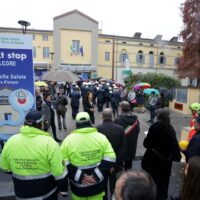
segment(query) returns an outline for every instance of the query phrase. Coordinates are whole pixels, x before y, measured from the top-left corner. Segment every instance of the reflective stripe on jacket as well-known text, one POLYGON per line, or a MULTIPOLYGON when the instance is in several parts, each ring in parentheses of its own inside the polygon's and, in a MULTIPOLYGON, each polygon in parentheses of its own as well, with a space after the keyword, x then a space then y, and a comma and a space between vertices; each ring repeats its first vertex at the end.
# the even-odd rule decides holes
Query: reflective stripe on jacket
POLYGON ((78 129, 72 132, 63 142, 61 146, 61 150, 67 167, 69 172, 69 176, 71 188, 72 192, 76 195, 81 197, 85 197, 94 195, 99 194, 105 190, 105 184, 104 179, 107 178, 108 172, 115 162, 116 157, 111 145, 106 137, 102 134, 98 132, 96 128, 91 127, 89 128, 84 128, 78 129), (83 184, 82 182, 85 175, 91 175, 95 178, 96 182, 92 184, 88 185, 83 184))

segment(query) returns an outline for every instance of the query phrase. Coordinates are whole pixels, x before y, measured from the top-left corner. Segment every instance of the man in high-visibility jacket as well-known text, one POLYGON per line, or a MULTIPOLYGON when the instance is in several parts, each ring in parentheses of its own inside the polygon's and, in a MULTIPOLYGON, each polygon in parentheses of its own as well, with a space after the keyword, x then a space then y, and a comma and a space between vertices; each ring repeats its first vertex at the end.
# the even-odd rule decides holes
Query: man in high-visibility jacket
POLYGON ((7 141, 3 149, 2 154, 0 160, 0 168, 4 171, 12 174, 14 185, 16 199, 25 200, 31 199, 46 200, 57 200, 58 190, 63 194, 67 195, 67 171, 62 161, 63 161, 61 152, 59 146, 50 135, 49 133, 43 131, 42 128, 43 119, 42 114, 38 111, 32 110, 28 112, 25 118, 24 126, 21 126, 20 133, 13 136, 7 141))
POLYGON ((115 163, 116 157, 111 145, 106 137, 102 134, 98 132, 96 128, 92 127, 90 120, 89 114, 86 112, 79 112, 76 117, 76 125, 77 129, 73 131, 70 135, 66 137, 61 146, 61 150, 69 173, 68 174, 70 182, 72 193, 72 200, 102 200, 105 193, 104 191, 105 187, 106 181, 109 171, 115 163))

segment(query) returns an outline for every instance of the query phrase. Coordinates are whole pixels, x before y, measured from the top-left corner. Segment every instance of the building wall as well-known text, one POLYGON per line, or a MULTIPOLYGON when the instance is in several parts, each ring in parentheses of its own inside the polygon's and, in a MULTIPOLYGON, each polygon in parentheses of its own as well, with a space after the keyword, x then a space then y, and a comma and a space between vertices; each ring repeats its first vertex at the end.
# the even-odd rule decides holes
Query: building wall
POLYGON ((98 49, 99 54, 98 65, 98 75, 103 76, 108 78, 112 77, 112 65, 114 68, 114 79, 119 82, 123 82, 123 77, 122 73, 125 68, 125 62, 120 62, 120 55, 123 51, 127 53, 130 65, 131 71, 136 74, 141 73, 143 74, 149 72, 159 73, 163 73, 170 76, 176 76, 175 72, 176 68, 175 58, 180 57, 182 52, 181 47, 181 43, 175 42, 177 43, 171 43, 168 41, 160 41, 158 45, 158 41, 151 39, 146 40, 141 38, 135 39, 135 38, 115 36, 108 36, 100 34, 98 42, 99 42, 98 49), (137 63, 137 56, 139 51, 143 51, 144 63, 137 63), (166 64, 159 64, 160 53, 163 53, 166 58, 166 64), (150 66, 149 57, 149 52, 153 52, 154 64, 150 66), (105 52, 110 52, 110 60, 108 61, 105 60, 105 52), (112 54, 114 49, 114 55, 112 54), (113 40, 114 42, 114 48, 113 45, 113 40))
POLYGON ((186 103, 178 102, 175 98, 172 102, 171 101, 169 105, 170 109, 171 109, 184 114, 191 114, 191 109, 190 111, 189 106, 193 103, 199 103, 200 101, 200 89, 196 88, 188 88, 187 93, 187 101, 186 103), (182 110, 176 109, 176 104, 181 104, 182 106, 182 110))
MULTIPOLYGON (((56 67, 62 63, 60 56, 62 54, 61 49, 62 43, 65 42, 61 39, 63 39, 63 35, 60 33, 64 30, 72 30, 74 34, 75 33, 77 33, 73 36, 71 36, 71 40, 73 38, 76 40, 80 40, 81 45, 83 43, 86 45, 82 47, 86 50, 84 50, 84 57, 86 56, 84 62, 90 62, 86 64, 90 64, 96 67, 97 67, 97 62, 98 54, 97 50, 98 45, 97 40, 98 42, 98 23, 96 23, 85 17, 81 15, 77 12, 75 11, 68 15, 64 15, 60 17, 59 16, 54 18, 54 41, 55 61, 54 63, 56 67), (87 41, 82 41, 81 39, 87 37, 87 41), (88 38, 89 34, 86 34, 90 32, 91 33, 90 35, 90 39, 88 38), (80 36, 82 34, 83 32, 84 36, 80 36)), ((75 63, 75 61, 73 57, 72 57, 64 64, 70 64, 75 63)), ((70 47, 65 47, 68 48, 70 47)))
POLYGON ((34 58, 34 62, 45 62, 52 63, 52 59, 50 54, 49 57, 50 58, 43 58, 43 47, 48 47, 51 54, 52 53, 54 52, 54 44, 53 31, 50 35, 50 33, 45 33, 41 32, 43 33, 35 33, 31 34, 34 35, 33 46, 34 47, 36 48, 36 57, 34 58), (43 40, 43 35, 48 35, 48 40, 46 41, 43 40))
POLYGON ((91 49, 92 43, 92 33, 91 31, 87 31, 69 30, 65 30, 65 29, 60 31, 61 39, 62 42, 60 48, 61 49, 60 60, 61 63, 77 64, 81 65, 82 64, 91 64, 92 62, 92 53, 91 49), (73 54, 70 48, 70 47, 72 44, 72 40, 76 40, 76 39, 80 40, 80 46, 84 47, 83 48, 83 56, 80 54, 73 54))

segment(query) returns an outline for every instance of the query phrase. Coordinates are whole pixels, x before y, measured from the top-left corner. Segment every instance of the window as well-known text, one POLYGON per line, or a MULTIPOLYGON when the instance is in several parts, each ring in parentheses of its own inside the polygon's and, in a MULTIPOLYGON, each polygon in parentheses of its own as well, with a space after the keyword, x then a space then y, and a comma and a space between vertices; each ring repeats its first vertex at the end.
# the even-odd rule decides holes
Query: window
POLYGON ((33 47, 33 58, 36 58, 36 47, 33 47))
POLYGON ((150 51, 149 54, 149 66, 152 67, 154 66, 154 55, 153 51, 150 51))
POLYGON ((43 35, 43 41, 48 41, 48 35, 44 34, 43 35))
POLYGON ((35 39, 35 34, 32 35, 33 39, 34 41, 35 39))
POLYGON ((105 52, 105 61, 109 61, 110 59, 110 52, 105 52))
POLYGON ((187 103, 187 88, 177 88, 177 95, 176 100, 179 102, 183 103, 187 103))
POLYGON ((107 40, 104 42, 109 43, 110 43, 110 40, 107 40))
POLYGON ((72 47, 75 54, 78 54, 79 53, 80 45, 80 41, 78 40, 73 40, 72 43, 72 47))
POLYGON ((137 64, 143 64, 144 62, 144 56, 142 51, 140 50, 139 49, 136 60, 137 64))
POLYGON ((43 47, 43 58, 49 58, 50 53, 49 52, 49 47, 43 47))
POLYGON ((176 57, 174 61, 175 65, 178 65, 180 62, 180 57, 176 57))
POLYGON ((159 64, 163 65, 166 64, 166 57, 165 57, 163 52, 161 52, 159 58, 159 64))
POLYGON ((124 52, 120 54, 120 62, 125 62, 127 57, 128 60, 128 54, 125 52, 124 52))
POLYGON ((11 121, 12 119, 12 113, 4 113, 4 119, 7 121, 11 121))
POLYGON ((122 42, 122 44, 126 44, 128 42, 122 42))

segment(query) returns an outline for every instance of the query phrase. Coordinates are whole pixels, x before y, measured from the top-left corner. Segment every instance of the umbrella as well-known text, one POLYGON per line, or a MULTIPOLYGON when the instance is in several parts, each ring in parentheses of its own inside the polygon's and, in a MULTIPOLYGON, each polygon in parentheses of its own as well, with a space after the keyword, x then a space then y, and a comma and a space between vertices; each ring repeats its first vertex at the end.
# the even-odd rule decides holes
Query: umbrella
POLYGON ((79 81, 80 79, 80 78, 70 71, 58 70, 54 70, 56 71, 52 71, 46 74, 43 79, 45 80, 59 82, 66 82, 66 81, 70 82, 79 81))
POLYGON ((159 90, 152 88, 146 88, 148 89, 144 89, 143 92, 144 94, 148 94, 149 95, 153 92, 155 92, 155 94, 159 94, 160 93, 159 90))
POLYGON ((144 89, 149 88, 152 86, 150 84, 145 82, 142 82, 137 84, 132 88, 135 90, 144 89))
POLYGON ((49 85, 43 81, 37 81, 33 84, 35 84, 35 86, 41 87, 45 87, 49 85))

